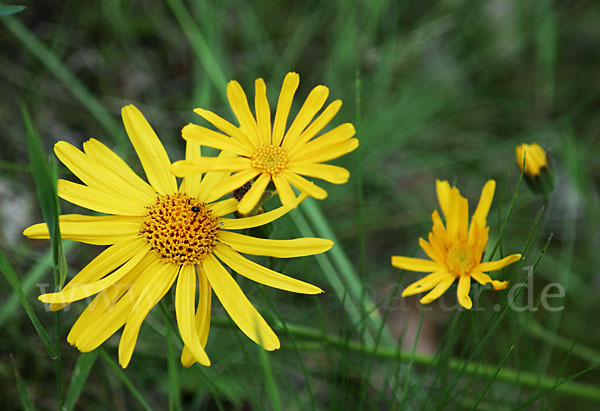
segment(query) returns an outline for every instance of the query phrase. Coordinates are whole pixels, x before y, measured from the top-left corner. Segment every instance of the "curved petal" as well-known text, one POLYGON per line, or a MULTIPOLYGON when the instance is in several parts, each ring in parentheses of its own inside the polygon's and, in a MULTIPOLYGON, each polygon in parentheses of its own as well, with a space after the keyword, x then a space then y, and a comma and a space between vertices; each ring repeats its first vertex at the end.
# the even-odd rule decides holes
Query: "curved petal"
POLYGON ((228 171, 233 172, 247 169, 251 167, 251 163, 249 159, 242 157, 224 158, 226 157, 203 157, 196 161, 180 160, 173 163, 170 169, 174 175, 179 177, 211 171, 228 171))
POLYGON ((300 174, 305 176, 318 178, 334 184, 343 184, 347 182, 350 175, 349 171, 342 167, 326 164, 303 162, 305 163, 293 163, 289 165, 287 170, 292 173, 300 174))
POLYGON ((313 285, 279 273, 247 259, 229 247, 223 244, 219 244, 214 249, 214 254, 233 270, 239 274, 256 282, 272 287, 292 292, 307 294, 316 294, 324 292, 321 289, 313 285))
POLYGON ((340 125, 307 143, 300 145, 296 145, 292 148, 287 150, 290 161, 296 162, 305 161, 318 162, 327 160, 322 160, 316 161, 311 158, 327 150, 331 151, 332 148, 343 147, 348 144, 349 141, 353 141, 352 145, 358 146, 358 140, 352 138, 356 132, 355 127, 350 123, 344 123, 340 125))
POLYGON ((234 198, 230 198, 224 200, 212 203, 207 205, 208 209, 217 217, 220 217, 232 213, 237 210, 238 205, 238 201, 234 198))
POLYGON ((299 136, 310 123, 319 110, 320 111, 328 97, 329 93, 329 89, 322 85, 320 85, 312 89, 311 91, 285 135, 283 140, 285 145, 285 140, 288 139, 295 141, 299 136))
POLYGON ((241 128, 251 140, 255 148, 261 145, 259 132, 257 124, 250 110, 245 92, 241 86, 237 81, 233 80, 227 84, 227 95, 229 102, 231 108, 239 122, 241 128))
POLYGON ((283 142, 283 147, 289 150, 293 150, 297 147, 303 145, 308 142, 328 124, 338 112, 342 105, 342 100, 336 100, 331 103, 328 106, 297 138, 291 139, 287 137, 283 142))
POLYGON ((314 198, 319 199, 323 199, 327 197, 327 191, 326 191, 312 182, 308 180, 297 174, 292 173, 286 170, 284 171, 283 176, 286 180, 297 188, 301 191, 304 192, 314 198))
POLYGON ((177 185, 175 177, 169 172, 171 163, 167 154, 162 144, 154 131, 141 112, 134 105, 129 105, 122 108, 122 118, 128 135, 139 157, 149 182, 160 194, 175 194, 177 191, 177 185))
POLYGON ((434 261, 440 264, 440 265, 444 263, 445 259, 443 254, 438 253, 438 251, 429 243, 422 238, 419 238, 419 242, 420 246, 427 255, 434 261))
POLYGON ((333 242, 329 240, 318 238, 303 238, 287 240, 280 240, 257 238, 231 232, 221 230, 218 234, 219 241, 230 246, 235 250, 246 254, 268 256, 283 258, 299 257, 323 253, 328 250, 333 246, 333 242))
POLYGON ((444 266, 434 261, 424 259, 408 257, 400 256, 392 256, 391 263, 394 266, 398 268, 410 271, 421 272, 434 272, 444 270, 445 268, 444 266))
POLYGON ((235 139, 243 145, 251 148, 255 148, 250 138, 239 128, 217 115, 207 110, 198 108, 193 111, 199 115, 212 124, 217 128, 225 133, 235 139))
MULTIPOLYGON (((204 347, 206 344, 209 332, 211 315, 211 301, 212 289, 207 279, 200 266, 196 266, 196 271, 199 283, 199 297, 195 320, 196 328, 200 344, 204 347)), ((189 348, 184 346, 182 351, 181 358, 182 365, 187 368, 191 367, 196 361, 189 348)))
MULTIPOLYGON (((140 217, 106 216, 88 216, 75 214, 59 215, 59 222, 62 239, 77 241, 97 245, 108 245, 123 241, 127 237, 135 238, 139 232, 140 222, 140 217)), ((29 238, 38 239, 49 239, 49 233, 47 223, 39 223, 31 226, 25 229, 23 234, 29 238)))
POLYGON ((283 138, 289 113, 295 93, 299 85, 299 75, 294 72, 290 72, 285 76, 278 100, 273 128, 272 141, 272 145, 280 145, 283 138))
MULTIPOLYGON (((220 218, 221 228, 229 230, 237 230, 256 227, 265 225, 281 217, 290 211, 292 207, 283 205, 273 210, 260 214, 248 217, 236 218, 220 218)), ((302 195, 297 199, 298 203, 305 199, 307 195, 302 195)))
POLYGON ((256 206, 262 197, 264 193, 266 188, 271 180, 270 176, 267 174, 261 174, 253 183, 250 189, 243 197, 239 203, 238 207, 238 211, 243 215, 249 214, 256 206))
POLYGON ((280 174, 273 176, 273 181, 275 185, 280 201, 283 205, 291 208, 295 208, 298 201, 294 192, 292 188, 286 178, 280 174))
POLYGON ((154 276, 148 281, 136 300, 127 318, 119 344, 119 363, 124 369, 129 364, 137 339, 142 322, 150 311, 170 289, 177 276, 179 270, 179 266, 172 264, 168 264, 162 263, 160 268, 157 269, 154 276))
POLYGON ((182 130, 182 138, 189 142, 194 142, 202 145, 229 152, 249 157, 252 155, 252 151, 238 141, 228 136, 201 126, 189 123, 182 130))
POLYGON ((90 187, 65 180, 59 179, 57 187, 58 196, 63 199, 72 203, 91 210, 103 213, 130 216, 143 216, 147 214, 147 210, 143 204, 137 202, 133 202, 122 197, 114 196, 90 187))
POLYGON ((514 254, 497 261, 486 262, 480 263, 477 269, 483 272, 498 270, 512 263, 517 261, 521 258, 521 254, 514 254))
POLYGON ((196 326, 196 321, 194 313, 195 306, 196 278, 195 267, 192 265, 182 265, 177 280, 175 302, 176 316, 177 322, 181 337, 186 347, 192 355, 194 360, 209 367, 210 361, 201 343, 196 326))
MULTIPOLYGON (((192 197, 198 198, 198 193, 199 195, 202 179, 202 174, 194 174, 184 177, 179 188, 179 192, 187 194, 192 197)), ((185 157, 187 161, 195 161, 201 158, 201 148, 200 144, 190 141, 186 141, 186 155, 185 157)))
POLYGON ((441 270, 432 273, 409 285, 402 293, 402 297, 409 296, 428 291, 439 284, 442 280, 446 279, 451 275, 445 270, 441 270))
POLYGON ((486 225, 486 219, 494 196, 495 188, 495 180, 489 180, 484 186, 476 209, 472 217, 473 219, 477 220, 482 227, 486 225))
POLYGON ((472 301, 469 296, 470 289, 470 285, 471 277, 468 275, 461 275, 459 279, 457 291, 457 297, 460 305, 467 309, 472 309, 472 301))
POLYGON ((501 290, 506 288, 508 284, 508 281, 503 281, 493 280, 489 275, 477 270, 471 272, 471 277, 479 283, 483 285, 490 283, 495 290, 501 290))
POLYGON ((208 255, 202 262, 203 269, 217 297, 229 315, 244 334, 267 350, 271 351, 280 347, 278 338, 263 318, 256 310, 244 294, 238 285, 224 267, 218 262, 214 256, 208 255))
POLYGON ((436 180, 436 191, 439 204, 443 214, 447 219, 450 211, 451 189, 450 185, 448 181, 444 181, 436 180))
POLYGON ((433 301, 438 298, 451 286, 455 279, 454 275, 443 279, 439 284, 435 286, 435 288, 423 297, 421 298, 420 303, 423 304, 427 304, 433 301))
POLYGON ((216 200, 227 194, 231 194, 234 190, 239 188, 261 173, 254 169, 248 169, 233 174, 225 178, 217 185, 213 186, 212 192, 203 194, 206 202, 211 202, 216 200))
POLYGON ((266 93, 266 86, 263 79, 261 77, 255 81, 255 110, 261 145, 269 145, 271 142, 271 117, 270 108, 266 93))

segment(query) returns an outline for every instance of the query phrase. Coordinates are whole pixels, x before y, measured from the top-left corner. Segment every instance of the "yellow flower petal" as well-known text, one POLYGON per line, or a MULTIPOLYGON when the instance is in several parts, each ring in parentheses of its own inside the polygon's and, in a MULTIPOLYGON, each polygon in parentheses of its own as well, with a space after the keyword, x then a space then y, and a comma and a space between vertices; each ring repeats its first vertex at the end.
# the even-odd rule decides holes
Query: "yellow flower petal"
POLYGON ((324 152, 322 151, 335 152, 349 150, 353 146, 358 147, 358 140, 350 138, 355 135, 355 127, 350 123, 345 123, 338 126, 324 134, 303 145, 297 145, 287 151, 291 162, 297 162, 307 161, 314 162, 329 161, 327 160, 314 160, 315 156, 324 152))
POLYGON ((283 142, 283 146, 286 150, 293 151, 297 147, 302 145, 308 142, 328 124, 338 112, 342 105, 341 100, 336 100, 331 103, 328 106, 297 138, 292 139, 287 137, 283 142))
POLYGON ((171 287, 177 276, 179 270, 179 266, 172 264, 164 264, 156 271, 154 276, 148 281, 135 302, 127 318, 119 344, 119 363, 124 369, 128 365, 136 343, 140 328, 144 319, 150 311, 164 296, 171 287))
POLYGON ((460 305, 467 309, 472 309, 472 301, 469 296, 470 287, 470 283, 471 277, 468 275, 461 275, 459 279, 457 291, 457 295, 460 305))
POLYGON ((472 218, 478 221, 481 227, 485 227, 488 213, 494 196, 495 186, 495 180, 489 180, 483 187, 479 202, 475 211, 472 218))
MULTIPOLYGON (((125 238, 129 237, 133 240, 138 235, 140 223, 138 217, 108 216, 88 216, 75 214, 59 215, 59 221, 61 236, 64 239, 99 245, 108 245, 123 241, 125 238)), ((23 234, 28 237, 34 239, 49 239, 49 231, 46 223, 40 223, 29 227, 24 230, 23 234)))
POLYGON ((251 167, 251 163, 249 159, 241 157, 228 158, 220 157, 202 157, 201 159, 194 161, 183 160, 177 161, 170 168, 174 175, 179 177, 211 171, 229 171, 233 172, 247 169, 251 167))
POLYGON ((249 157, 253 154, 250 150, 238 141, 218 132, 193 124, 187 124, 182 130, 182 137, 187 141, 198 143, 204 146, 212 147, 221 150, 228 151, 232 153, 249 157))
MULTIPOLYGON (((229 230, 237 230, 256 227, 265 225, 281 217, 291 210, 292 208, 284 205, 273 210, 260 214, 248 217, 238 218, 220 218, 221 228, 229 230)), ((301 196, 297 201, 301 201, 307 196, 301 196)))
POLYGON ((277 146, 280 145, 283 138, 290 109, 292 104, 292 100, 299 85, 299 74, 291 72, 285 76, 279 97, 273 127, 272 144, 277 146))
POLYGON ((508 281, 501 281, 493 280, 489 275, 477 270, 471 272, 472 278, 478 282, 483 285, 491 283, 495 290, 501 290, 506 288, 508 284, 508 281))
POLYGON ((450 209, 451 195, 450 197, 451 189, 449 183, 445 181, 436 180, 436 192, 439 204, 443 214, 447 218, 449 214, 450 209))
POLYGON ((191 353, 196 361, 209 367, 210 361, 200 341, 196 325, 196 321, 194 313, 195 305, 196 277, 195 268, 193 265, 182 265, 177 280, 175 302, 176 318, 181 337, 186 347, 191 353))
POLYGON ((310 123, 313 119, 317 112, 321 110, 329 94, 329 89, 324 86, 320 85, 312 89, 305 101, 284 137, 284 141, 287 139, 296 140, 298 137, 310 123))
POLYGON ((225 231, 219 231, 218 238, 221 242, 230 246, 235 250, 246 254, 268 256, 283 258, 299 257, 304 256, 322 253, 328 250, 333 246, 333 242, 329 240, 318 238, 303 238, 287 240, 279 240, 256 238, 236 233, 225 231))
POLYGON ((408 286, 402 293, 402 297, 409 296, 428 291, 437 285, 443 280, 451 276, 448 272, 444 270, 440 270, 432 273, 413 283, 408 286))
POLYGON ((327 193, 325 190, 297 174, 292 173, 286 170, 283 174, 283 177, 290 183, 300 190, 317 199, 323 199, 327 197, 327 193))
MULTIPOLYGON (((179 192, 187 194, 192 197, 199 198, 200 187, 202 179, 202 175, 200 174, 187 175, 189 176, 184 177, 179 188, 179 192)), ((200 144, 191 141, 187 141, 186 144, 186 157, 185 157, 187 161, 195 161, 201 159, 201 148, 200 144)))
POLYGON ((273 177, 273 181, 275 185, 280 200, 282 204, 291 208, 295 208, 297 201, 296 196, 294 192, 286 178, 279 174, 273 177))
POLYGON ((259 171, 252 169, 248 169, 233 174, 225 178, 217 185, 213 186, 213 189, 211 193, 205 193, 205 201, 210 202, 214 201, 218 199, 227 194, 231 194, 235 189, 239 188, 259 174, 259 171))
POLYGON ((228 83, 227 88, 227 95, 229 102, 231 108, 239 122, 242 130, 250 139, 252 141, 253 147, 259 147, 261 144, 258 128, 255 120, 250 110, 245 92, 241 86, 237 81, 233 80, 228 83))
POLYGON ((124 124, 128 135, 139 157, 149 182, 160 194, 175 194, 177 191, 177 185, 175 177, 168 171, 171 163, 165 150, 158 137, 143 115, 134 105, 129 105, 122 108, 122 115, 124 124))
POLYGON ((241 214, 245 215, 251 212, 256 206, 264 193, 266 188, 271 180, 270 176, 267 174, 261 174, 253 183, 250 189, 243 197, 239 203, 238 210, 241 214))
POLYGON ((433 246, 422 238, 419 238, 419 242, 420 246, 423 250, 431 259, 440 264, 444 264, 445 260, 445 254, 439 253, 433 246))
POLYGON ((444 269, 444 267, 438 263, 434 261, 417 258, 408 257, 400 256, 392 256, 391 262, 393 266, 402 269, 410 271, 421 272, 435 272, 444 269))
POLYGON ((217 115, 207 110, 199 108, 193 110, 194 112, 199 115, 212 124, 217 128, 238 141, 244 145, 248 145, 250 147, 254 147, 254 146, 250 138, 239 128, 217 115))
POLYGON ((483 272, 498 270, 512 263, 517 261, 521 258, 521 254, 514 254, 497 261, 487 262, 480 263, 477 269, 483 272))
POLYGON ((426 304, 430 303, 441 296, 452 284, 456 278, 454 276, 450 276, 445 278, 436 285, 435 288, 423 297, 421 298, 420 303, 422 304, 426 304))
POLYGON ((212 212, 214 216, 219 217, 232 213, 237 210, 238 205, 238 201, 234 198, 230 198, 220 201, 212 203, 206 206, 212 212))
MULTIPOLYGON (((196 266, 196 272, 199 283, 199 294, 198 305, 195 318, 199 341, 203 347, 206 345, 210 327, 211 309, 211 301, 212 289, 207 279, 200 266, 196 266)), ((181 362, 184 367, 188 368, 192 366, 196 361, 189 348, 184 345, 181 356, 181 362)))
POLYGON ((270 108, 266 93, 266 86, 264 80, 260 78, 255 81, 255 109, 261 145, 268 145, 271 141, 271 119, 270 108))
POLYGON ((278 338, 260 314, 259 314, 227 271, 212 255, 208 255, 202 262, 204 272, 206 275, 219 300, 229 315, 239 328, 251 339, 262 346, 265 349, 270 351, 279 348, 280 344, 278 338))
POLYGON ((116 154, 101 142, 93 138, 83 143, 83 147, 86 154, 93 159, 106 170, 110 170, 126 182, 133 189, 135 188, 140 194, 140 201, 152 201, 156 196, 156 190, 140 177, 116 154))
MULTIPOLYGON (((197 194, 197 198, 198 198, 205 202, 209 202, 208 198, 214 197, 214 188, 219 186, 223 181, 232 174, 228 171, 221 171, 219 172, 213 171, 206 173, 203 178, 198 188, 197 194)), ((218 158, 231 158, 235 157, 235 154, 223 151, 219 154, 218 158)))
POLYGON ((292 292, 308 294, 316 294, 324 292, 319 288, 310 284, 276 272, 247 259, 229 247, 223 244, 219 244, 214 249, 214 254, 233 270, 239 274, 256 282, 272 287, 292 292))
POLYGON ((59 179, 57 189, 59 197, 72 203, 91 210, 103 213, 130 216, 143 216, 148 212, 143 204, 128 200, 122 197, 114 196, 90 187, 65 180, 59 179))
POLYGON ((318 178, 334 184, 343 184, 348 181, 350 174, 346 169, 341 167, 327 164, 311 163, 306 162, 302 163, 293 163, 288 166, 288 172, 300 174, 305 176, 318 178))

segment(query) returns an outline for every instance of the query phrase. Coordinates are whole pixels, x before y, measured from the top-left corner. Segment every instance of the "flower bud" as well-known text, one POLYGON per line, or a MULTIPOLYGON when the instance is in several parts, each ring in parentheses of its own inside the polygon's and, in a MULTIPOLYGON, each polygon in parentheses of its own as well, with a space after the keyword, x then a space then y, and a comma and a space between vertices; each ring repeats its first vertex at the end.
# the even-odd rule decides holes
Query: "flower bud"
POLYGON ((523 173, 526 181, 534 193, 542 194, 547 196, 551 194, 554 189, 556 180, 553 168, 551 162, 544 149, 536 143, 530 144, 521 144, 517 146, 515 151, 516 155, 516 161, 519 168, 523 173))

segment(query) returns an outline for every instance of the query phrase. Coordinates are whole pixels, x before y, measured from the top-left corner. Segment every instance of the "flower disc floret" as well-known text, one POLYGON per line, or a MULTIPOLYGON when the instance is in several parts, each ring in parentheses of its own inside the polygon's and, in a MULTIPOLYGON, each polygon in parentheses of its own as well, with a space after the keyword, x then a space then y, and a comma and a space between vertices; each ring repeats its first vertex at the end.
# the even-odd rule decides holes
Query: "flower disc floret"
POLYGON ((255 151, 251 159, 254 168, 272 176, 278 175, 281 172, 287 168, 288 163, 288 159, 285 151, 282 147, 273 145, 267 145, 259 148, 255 151))
POLYGON ((462 275, 469 274, 471 271, 477 264, 474 258, 474 254, 472 248, 463 243, 453 244, 447 253, 446 260, 446 266, 448 267, 448 271, 458 277, 462 275))
POLYGON ((148 240, 152 249, 161 261, 170 263, 189 264, 197 264, 206 256, 210 254, 217 243, 217 235, 219 227, 218 218, 214 217, 211 211, 206 208, 205 204, 185 194, 179 194, 158 196, 156 203, 148 208, 148 216, 141 222, 140 234, 148 240))

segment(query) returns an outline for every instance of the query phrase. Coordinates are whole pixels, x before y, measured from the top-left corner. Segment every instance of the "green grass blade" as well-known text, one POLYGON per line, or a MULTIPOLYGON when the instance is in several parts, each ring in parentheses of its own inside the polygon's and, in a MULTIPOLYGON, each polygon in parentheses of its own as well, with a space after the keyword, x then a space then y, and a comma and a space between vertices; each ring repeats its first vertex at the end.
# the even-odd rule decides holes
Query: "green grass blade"
POLYGON ((34 406, 26 386, 18 371, 14 359, 11 355, 11 359, 13 364, 13 369, 19 397, 21 404, 23 410, 28 411, 33 411, 36 409, 34 406))
POLYGON ((55 359, 59 358, 59 354, 48 334, 42 325, 25 295, 21 287, 21 285, 12 267, 1 249, 0 252, 0 269, 16 294, 23 307, 46 349, 51 359, 55 359))
POLYGON ((98 355, 98 351, 95 350, 90 352, 80 354, 76 362, 71 376, 71 380, 65 399, 64 407, 63 409, 68 411, 74 409, 78 399, 86 384, 89 375, 98 355))
POLYGON ((0 5, 0 16, 6 16, 10 15, 15 14, 22 11, 26 8, 25 6, 15 5, 0 5))
POLYGON ((269 361, 268 354, 260 345, 256 345, 261 366, 263 371, 266 389, 269 400, 270 400, 271 408, 276 411, 281 411, 282 409, 281 401, 278 388, 274 378, 272 368, 269 361))

